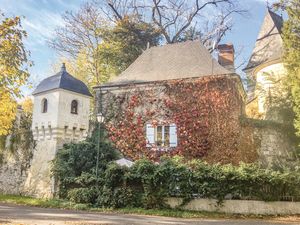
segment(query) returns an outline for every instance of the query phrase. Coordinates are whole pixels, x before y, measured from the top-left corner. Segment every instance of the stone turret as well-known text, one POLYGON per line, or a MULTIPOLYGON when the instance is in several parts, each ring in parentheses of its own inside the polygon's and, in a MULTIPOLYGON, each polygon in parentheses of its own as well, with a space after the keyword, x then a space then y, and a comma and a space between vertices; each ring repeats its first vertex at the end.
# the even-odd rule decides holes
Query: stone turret
POLYGON ((36 150, 34 153, 28 177, 25 184, 28 194, 40 197, 52 197, 55 192, 55 182, 50 173, 50 161, 54 159, 57 151, 66 143, 79 141, 84 139, 87 135, 89 123, 90 100, 92 96, 87 87, 83 82, 75 78, 68 73, 64 63, 60 72, 53 76, 44 79, 37 87, 33 93, 34 99, 32 129, 34 137, 36 141, 36 150))
POLYGON ((250 81, 251 81, 248 86, 248 103, 247 108, 256 108, 257 113, 261 114, 264 119, 268 111, 269 99, 271 99, 271 95, 274 95, 274 90, 278 89, 275 84, 286 74, 282 60, 283 46, 282 34, 283 18, 275 13, 268 9, 256 41, 252 54, 244 71, 245 71, 250 81))

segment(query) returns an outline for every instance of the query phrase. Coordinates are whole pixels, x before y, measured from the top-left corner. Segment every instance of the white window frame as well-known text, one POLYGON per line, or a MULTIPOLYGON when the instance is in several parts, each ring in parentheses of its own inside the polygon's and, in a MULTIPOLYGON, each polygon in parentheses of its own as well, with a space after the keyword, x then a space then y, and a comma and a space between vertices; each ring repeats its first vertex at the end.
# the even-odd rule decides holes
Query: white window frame
POLYGON ((167 148, 177 147, 177 128, 176 124, 172 123, 171 124, 167 124, 154 126, 151 124, 146 124, 146 138, 147 144, 146 142, 146 147, 150 147, 167 148), (157 145, 157 138, 158 140, 157 134, 157 130, 158 126, 161 126, 162 128, 162 145, 160 146, 157 145), (168 126, 169 128, 169 145, 167 146, 165 146, 165 127, 168 126))

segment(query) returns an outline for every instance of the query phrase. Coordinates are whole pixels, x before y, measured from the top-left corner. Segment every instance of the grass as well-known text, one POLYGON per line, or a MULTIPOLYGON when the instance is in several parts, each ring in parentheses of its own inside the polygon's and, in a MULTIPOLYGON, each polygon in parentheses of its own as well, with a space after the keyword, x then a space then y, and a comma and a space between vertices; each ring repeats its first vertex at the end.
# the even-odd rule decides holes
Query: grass
POLYGON ((286 220, 291 221, 291 219, 299 222, 300 218, 298 216, 292 217, 285 216, 285 217, 270 216, 260 215, 250 215, 232 214, 228 214, 216 212, 207 212, 191 211, 176 209, 154 209, 132 208, 123 208, 119 209, 105 208, 95 208, 90 205, 86 204, 76 204, 69 201, 57 199, 41 199, 30 197, 21 196, 13 195, 0 195, 0 203, 8 203, 12 204, 32 206, 48 208, 59 208, 63 209, 84 210, 95 212, 113 213, 126 214, 137 214, 144 215, 161 216, 183 218, 203 218, 226 219, 269 219, 274 220, 274 219, 283 221, 286 220))

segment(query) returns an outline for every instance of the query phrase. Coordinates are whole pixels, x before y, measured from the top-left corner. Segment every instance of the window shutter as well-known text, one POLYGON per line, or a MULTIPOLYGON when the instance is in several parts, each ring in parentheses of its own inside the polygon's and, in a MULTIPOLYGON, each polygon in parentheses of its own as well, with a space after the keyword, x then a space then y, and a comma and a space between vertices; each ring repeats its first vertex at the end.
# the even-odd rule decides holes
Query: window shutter
POLYGON ((151 124, 147 124, 146 127, 146 134, 147 142, 146 147, 151 147, 151 145, 155 143, 155 136, 154 138, 155 134, 154 128, 151 124))
POLYGON ((177 147, 177 128, 175 124, 170 124, 170 147, 177 147))

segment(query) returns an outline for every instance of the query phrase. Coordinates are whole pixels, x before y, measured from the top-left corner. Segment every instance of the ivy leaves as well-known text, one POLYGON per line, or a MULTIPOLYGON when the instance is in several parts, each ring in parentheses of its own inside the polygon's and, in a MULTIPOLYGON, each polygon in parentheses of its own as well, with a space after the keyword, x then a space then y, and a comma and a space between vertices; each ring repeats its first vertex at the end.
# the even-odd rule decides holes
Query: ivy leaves
POLYGON ((162 82, 143 87, 135 86, 129 87, 115 94, 116 96, 106 100, 112 105, 117 105, 114 107, 110 107, 109 116, 110 120, 107 125, 111 139, 115 146, 119 150, 127 157, 135 160, 145 157, 154 160, 159 160, 162 155, 180 155, 190 159, 193 158, 204 158, 211 162, 233 163, 237 163, 241 160, 236 144, 240 131, 239 118, 243 102, 242 97, 238 91, 237 82, 234 78, 220 77, 203 77, 203 78, 162 82), (166 124, 175 123, 177 127, 178 147, 174 149, 163 151, 154 148, 150 149, 146 147, 146 138, 145 129, 146 123, 152 123, 154 127, 160 123, 166 124), (123 99, 123 101, 114 101, 114 99, 123 99))

